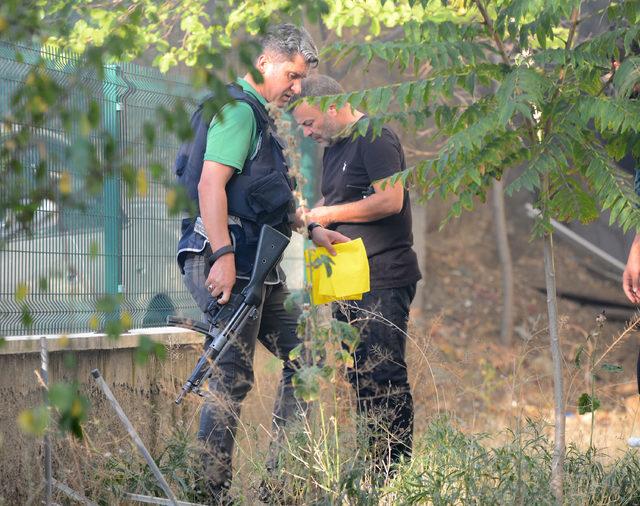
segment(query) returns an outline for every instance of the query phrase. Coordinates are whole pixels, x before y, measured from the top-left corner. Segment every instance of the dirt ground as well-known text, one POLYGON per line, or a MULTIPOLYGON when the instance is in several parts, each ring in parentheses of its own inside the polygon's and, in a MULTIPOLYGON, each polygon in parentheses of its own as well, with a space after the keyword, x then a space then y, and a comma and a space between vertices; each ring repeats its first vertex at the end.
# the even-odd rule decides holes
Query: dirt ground
MULTIPOLYGON (((447 227, 443 232, 427 232, 425 297, 414 313, 415 352, 408 355, 421 358, 412 368, 418 410, 416 420, 425 420, 435 411, 452 412, 464 428, 476 432, 494 432, 513 427, 525 417, 553 422, 552 368, 547 323, 542 241, 530 239, 530 225, 519 200, 509 202, 508 224, 515 279, 515 330, 512 345, 505 345, 500 341, 501 295, 501 278, 494 239, 493 222, 489 206, 483 206, 447 227)), ((577 400, 583 392, 591 393, 588 354, 600 361, 595 370, 595 393, 603 405, 596 413, 594 443, 605 449, 625 448, 628 436, 638 432, 638 399, 635 377, 635 362, 637 354, 637 331, 631 330, 605 355, 607 349, 625 329, 627 320, 634 318, 634 310, 579 303, 559 297, 560 333, 564 365, 568 440, 582 445, 588 444, 592 415, 578 415, 577 400), (604 363, 623 366, 623 372, 609 372, 601 368, 604 363), (575 364, 575 358, 581 345, 584 349, 580 369, 575 364), (607 319, 600 329, 595 320, 603 311, 607 319)), ((568 242, 555 239, 555 265, 558 291, 625 304, 619 281, 597 275, 593 260, 568 242)))

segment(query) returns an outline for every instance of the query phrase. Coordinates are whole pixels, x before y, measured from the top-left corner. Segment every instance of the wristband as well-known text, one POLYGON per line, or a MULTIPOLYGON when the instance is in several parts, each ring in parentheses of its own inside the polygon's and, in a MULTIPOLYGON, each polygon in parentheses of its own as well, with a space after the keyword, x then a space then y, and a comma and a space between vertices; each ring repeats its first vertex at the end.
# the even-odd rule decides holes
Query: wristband
POLYGON ((235 250, 233 245, 227 245, 220 248, 214 252, 207 256, 207 260, 210 266, 211 266, 222 256, 227 254, 234 253, 235 250))
POLYGON ((315 228, 321 227, 323 226, 316 222, 310 222, 307 226, 308 238, 311 239, 312 237, 312 233, 315 228))

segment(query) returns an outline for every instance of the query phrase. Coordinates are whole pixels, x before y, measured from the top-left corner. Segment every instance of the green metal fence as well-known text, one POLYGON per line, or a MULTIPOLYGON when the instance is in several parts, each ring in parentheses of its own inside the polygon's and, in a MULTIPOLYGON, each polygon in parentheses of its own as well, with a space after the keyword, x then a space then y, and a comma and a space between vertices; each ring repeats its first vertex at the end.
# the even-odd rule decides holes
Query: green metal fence
MULTIPOLYGON (((149 120, 161 126, 156 117, 158 106, 171 107, 177 99, 190 97, 191 90, 187 82, 169 78, 154 70, 127 63, 105 67, 103 80, 83 68, 79 58, 0 42, 0 117, 4 118, 0 139, 19 126, 9 120, 11 98, 24 81, 29 72, 44 55, 48 74, 58 83, 64 86, 80 82, 78 93, 71 93, 71 106, 81 108, 96 100, 100 105, 103 126, 117 141, 117 153, 128 163, 140 171, 148 189, 145 195, 127 196, 122 178, 117 174, 106 179, 101 194, 85 198, 84 209, 59 209, 54 202, 45 201, 37 210, 31 234, 20 231, 10 213, 0 214, 0 335, 11 335, 82 332, 96 326, 96 302, 106 294, 121 296, 118 312, 131 314, 133 327, 156 326, 163 323, 167 314, 197 315, 196 308, 183 286, 175 260, 175 247, 179 232, 179 219, 167 215, 165 186, 152 177, 149 168, 156 161, 170 171, 178 142, 174 137, 159 127, 153 149, 149 150, 143 135, 143 123, 149 120), (28 286, 26 299, 17 301, 15 295, 18 286, 28 286), (32 323, 28 323, 25 307, 31 315, 32 323)), ((70 148, 77 140, 77 131, 67 132, 55 117, 42 128, 30 128, 31 142, 28 149, 21 151, 21 161, 25 170, 21 184, 29 186, 30 171, 34 171, 42 157, 46 155, 48 176, 54 185, 63 174, 71 174, 72 191, 81 192, 82 165, 69 157, 70 148)), ((0 191, 9 192, 16 190, 5 181, 0 191)), ((96 135, 91 141, 98 147, 105 141, 96 135)), ((99 318, 98 326, 105 322, 99 318)))

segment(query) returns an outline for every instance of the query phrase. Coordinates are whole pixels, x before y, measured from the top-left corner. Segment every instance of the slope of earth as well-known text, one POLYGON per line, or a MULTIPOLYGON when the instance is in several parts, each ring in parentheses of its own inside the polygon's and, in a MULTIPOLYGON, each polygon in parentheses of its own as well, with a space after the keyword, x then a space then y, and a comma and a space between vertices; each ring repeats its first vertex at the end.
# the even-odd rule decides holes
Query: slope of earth
MULTIPOLYGON (((501 274, 497 253, 491 206, 482 205, 438 232, 438 226, 446 212, 445 203, 435 201, 415 210, 415 222, 422 225, 423 236, 416 241, 422 261, 424 278, 421 294, 414 307, 410 358, 417 403, 417 429, 435 412, 449 412, 459 419, 462 426, 472 431, 493 432, 515 427, 528 417, 553 423, 552 365, 549 345, 542 240, 531 238, 531 220, 524 211, 525 195, 518 195, 507 201, 508 233, 513 256, 515 331, 510 346, 500 342, 501 301, 501 274)), ((602 403, 595 416, 594 442, 602 448, 624 448, 628 436, 638 432, 638 397, 635 379, 635 362, 638 352, 637 331, 629 330, 615 343, 634 315, 634 307, 628 306, 616 276, 603 276, 597 261, 567 241, 556 238, 554 243, 557 292, 571 294, 571 298, 559 298, 560 332, 564 365, 568 440, 581 444, 588 443, 591 426, 591 414, 579 415, 577 404, 581 393, 591 393, 590 362, 597 363, 593 370, 595 395, 602 403), (608 318, 599 324, 595 318, 604 314, 608 318), (609 365, 622 366, 622 371, 613 371, 609 365)))

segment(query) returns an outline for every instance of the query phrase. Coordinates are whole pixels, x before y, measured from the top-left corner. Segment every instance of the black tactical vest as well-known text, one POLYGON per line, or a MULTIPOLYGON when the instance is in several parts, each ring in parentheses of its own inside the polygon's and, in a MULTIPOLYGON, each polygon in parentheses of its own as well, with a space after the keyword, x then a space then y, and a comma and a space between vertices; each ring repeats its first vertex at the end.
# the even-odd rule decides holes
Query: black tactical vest
MULTIPOLYGON (((277 135, 275 125, 264 106, 254 97, 236 84, 232 84, 227 87, 232 99, 247 103, 253 111, 257 126, 258 142, 255 152, 246 160, 241 173, 235 173, 228 182, 226 188, 228 211, 229 216, 238 218, 241 224, 228 226, 236 249, 236 265, 239 276, 251 270, 260 229, 263 224, 269 224, 290 238, 292 231, 290 217, 295 210, 295 203, 292 192, 294 185, 288 174, 288 167, 283 153, 284 143, 277 135)), ((207 242, 202 225, 198 223, 198 216, 182 219, 182 235, 178 245, 178 262, 182 269, 185 253, 192 252, 199 253, 203 251, 207 242)), ((187 193, 197 202, 199 177, 185 178, 187 193)), ((206 145, 206 129, 199 125, 192 125, 194 133, 205 132, 205 139, 194 138, 193 144, 197 148, 206 145)), ((197 156, 204 157, 204 146, 201 151, 197 156)), ((189 159, 188 164, 194 164, 194 160, 189 159)), ((191 157, 194 151, 192 146, 191 157)))
POLYGON ((233 175, 226 187, 229 214, 258 225, 268 224, 291 235, 289 215, 296 209, 292 192, 294 188, 293 182, 288 175, 288 167, 283 153, 284 143, 277 135, 273 121, 262 104, 250 94, 245 92, 238 86, 231 86, 230 93, 233 98, 251 105, 256 120, 258 133, 258 147, 254 156, 246 160, 241 173, 233 175))

